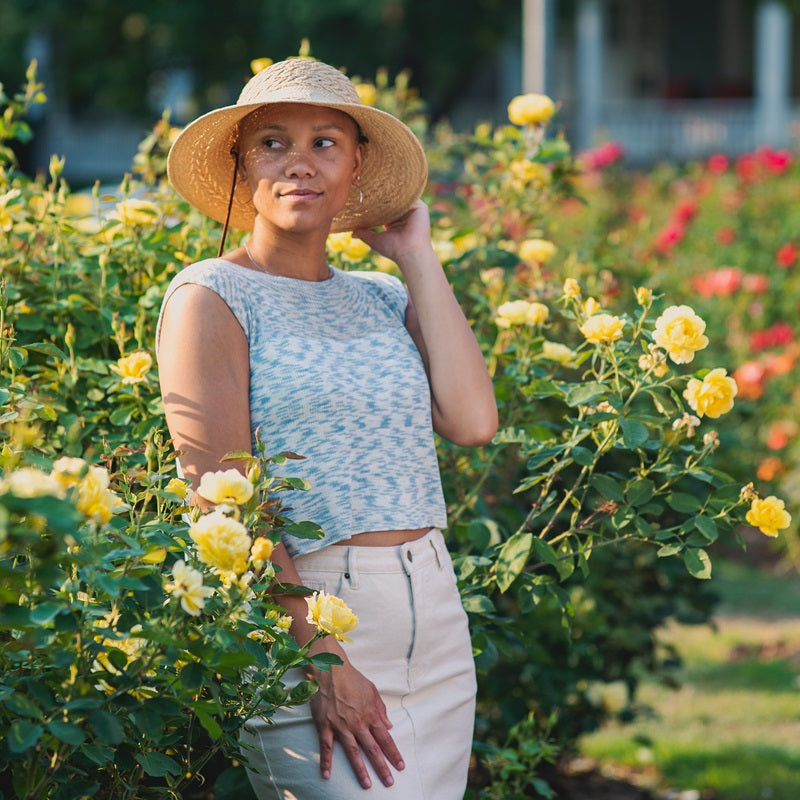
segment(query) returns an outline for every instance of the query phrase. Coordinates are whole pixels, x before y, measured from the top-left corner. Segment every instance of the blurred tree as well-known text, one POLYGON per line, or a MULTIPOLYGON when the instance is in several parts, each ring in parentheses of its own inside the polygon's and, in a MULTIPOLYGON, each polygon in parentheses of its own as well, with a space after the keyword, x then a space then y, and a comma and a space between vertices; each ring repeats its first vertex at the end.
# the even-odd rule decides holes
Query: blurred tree
POLYGON ((114 113, 149 119, 161 110, 158 105, 172 70, 186 70, 192 81, 197 113, 221 103, 233 102, 249 74, 250 59, 265 56, 278 60, 297 54, 302 38, 310 39, 313 55, 348 70, 350 74, 371 77, 380 66, 394 73, 409 66, 413 83, 425 98, 434 117, 445 114, 504 39, 520 29, 521 3, 502 0, 295 0, 286 3, 275 0, 191 0, 0 0, 0 81, 12 88, 21 83, 32 40, 49 43, 48 91, 74 114, 89 115, 114 113))

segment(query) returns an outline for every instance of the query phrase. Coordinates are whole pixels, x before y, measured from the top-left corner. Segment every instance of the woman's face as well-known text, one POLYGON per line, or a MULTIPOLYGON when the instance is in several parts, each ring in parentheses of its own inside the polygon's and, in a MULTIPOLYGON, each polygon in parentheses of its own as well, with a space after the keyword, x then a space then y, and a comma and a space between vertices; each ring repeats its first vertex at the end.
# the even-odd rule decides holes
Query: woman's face
POLYGON ((333 218, 343 209, 361 166, 363 147, 357 142, 357 125, 348 115, 335 109, 299 104, 275 104, 255 112, 243 120, 240 135, 242 174, 251 192, 256 213, 267 222, 283 230, 299 232, 321 228, 328 229, 333 218))

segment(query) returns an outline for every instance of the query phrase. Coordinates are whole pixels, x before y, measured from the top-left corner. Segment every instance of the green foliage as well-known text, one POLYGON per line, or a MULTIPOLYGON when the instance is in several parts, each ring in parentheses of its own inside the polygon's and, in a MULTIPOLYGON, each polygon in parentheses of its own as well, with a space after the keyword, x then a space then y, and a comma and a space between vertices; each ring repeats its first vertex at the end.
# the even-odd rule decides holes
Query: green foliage
MULTIPOLYGON (((610 717, 636 714, 635 689, 645 673, 670 679, 677 653, 661 648, 657 631, 669 619, 707 620, 711 602, 697 580, 711 576, 711 545, 739 527, 756 490, 720 467, 726 437, 698 417, 726 411, 725 397, 699 409, 696 389, 709 375, 707 368, 687 373, 670 340, 654 332, 671 297, 633 289, 647 277, 639 273, 623 292, 592 226, 588 240, 566 238, 566 229, 595 198, 565 140, 547 138, 547 126, 480 126, 470 136, 430 127, 404 73, 392 85, 379 73, 372 101, 403 116, 427 139, 432 173, 428 191, 436 248, 483 348, 495 383, 502 428, 491 446, 467 450, 439 442, 450 515, 449 534, 481 676, 478 730, 489 797, 548 791, 535 775, 536 765, 610 717), (599 251, 591 269, 584 260, 591 246, 599 251)), ((156 316, 167 283, 180 267, 215 253, 218 227, 178 199, 164 179, 164 157, 175 132, 165 115, 141 146, 134 168, 116 190, 73 194, 62 179, 63 161, 53 157, 48 176, 31 179, 17 171, 10 149, 0 161, 0 258, 4 267, 0 308, 0 416, 4 478, 0 494, 1 566, 7 576, 0 608, 4 742, 0 769, 13 773, 19 794, 33 797, 40 787, 83 786, 99 771, 117 796, 181 796, 205 759, 234 753, 237 727, 260 701, 269 708, 305 699, 282 691, 281 674, 305 657, 284 632, 264 590, 271 566, 253 562, 255 582, 245 581, 240 570, 201 559, 174 484, 174 460, 165 431, 153 356, 156 316), (175 596, 180 560, 195 566, 210 590, 197 619, 175 596), (78 471, 64 467, 63 456, 85 459, 78 471)), ((270 478, 270 461, 263 452, 249 474, 256 493, 233 513, 249 532, 276 540, 287 522, 267 498, 272 492, 303 487, 270 478)), ((397 268, 345 234, 330 238, 332 263, 385 270, 397 268)), ((27 90, 5 104, 6 137, 25 135, 24 113, 42 94, 31 72, 27 90)), ((620 218, 622 196, 603 197, 601 213, 620 218)), ((709 367, 719 367, 719 350, 711 334, 709 367)))

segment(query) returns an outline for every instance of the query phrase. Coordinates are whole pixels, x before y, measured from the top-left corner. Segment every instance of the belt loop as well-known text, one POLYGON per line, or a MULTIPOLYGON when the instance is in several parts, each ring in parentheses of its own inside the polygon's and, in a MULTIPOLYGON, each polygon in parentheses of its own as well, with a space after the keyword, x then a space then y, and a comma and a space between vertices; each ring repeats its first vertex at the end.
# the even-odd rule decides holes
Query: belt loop
POLYGON ((428 535, 430 544, 435 553, 438 566, 440 570, 445 567, 447 553, 442 551, 444 546, 443 538, 438 528, 433 528, 428 535))
POLYGON ((350 588, 354 589, 358 589, 360 584, 357 560, 357 552, 358 548, 355 546, 347 546, 346 549, 347 553, 346 562, 346 571, 345 576, 349 581, 350 588))

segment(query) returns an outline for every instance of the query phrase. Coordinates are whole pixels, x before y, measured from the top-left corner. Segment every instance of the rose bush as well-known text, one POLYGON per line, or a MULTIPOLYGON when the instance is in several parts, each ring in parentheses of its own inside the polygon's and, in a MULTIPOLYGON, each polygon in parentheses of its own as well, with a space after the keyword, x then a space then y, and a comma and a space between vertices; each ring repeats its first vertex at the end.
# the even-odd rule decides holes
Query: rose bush
MULTIPOLYGON (((770 537, 789 528, 792 518, 777 496, 755 490, 757 464, 730 456, 763 433, 750 420, 757 386, 773 392, 792 363, 791 330, 771 325, 745 334, 720 316, 719 295, 747 310, 768 272, 760 254, 751 269, 718 274, 707 242, 697 234, 713 194, 726 207, 743 207, 741 181, 717 164, 691 174, 710 190, 694 201, 685 185, 662 169, 643 179, 620 171, 617 150, 574 159, 567 142, 547 127, 556 104, 516 103, 512 126, 479 125, 469 136, 429 126, 405 74, 392 86, 381 72, 373 82, 360 81, 362 97, 407 119, 428 144, 434 244, 485 353, 496 387, 502 427, 492 445, 470 451, 439 442, 450 520, 449 536, 465 607, 470 615, 481 686, 476 738, 482 761, 471 790, 485 797, 548 791, 536 767, 608 717, 636 714, 636 684, 646 672, 668 677, 677 655, 658 640, 658 627, 670 619, 707 621, 712 605, 702 578, 709 578, 714 541, 748 523, 770 537), (771 376, 742 382, 738 346, 757 332, 769 349, 756 364, 771 376), (714 305, 683 276, 698 275, 714 287, 714 305)), ((288 635, 288 618, 266 595, 272 547, 282 527, 314 536, 315 525, 284 520, 274 491, 303 490, 302 481, 270 479, 266 454, 246 474, 226 469, 205 477, 196 491, 217 508, 199 518, 183 520, 192 498, 177 474, 165 434, 154 356, 155 320, 167 282, 183 265, 215 253, 219 227, 179 200, 164 180, 164 157, 175 133, 165 117, 146 140, 117 193, 72 193, 62 178, 63 162, 53 157, 48 175, 32 179, 17 171, 11 149, 0 150, 0 340, 3 534, 2 652, 10 654, 0 702, 8 735, 0 747, 0 775, 14 774, 24 797, 48 779, 86 794, 96 771, 103 790, 139 780, 139 796, 177 796, 197 780, 198 760, 235 752, 235 728, 258 702, 268 708, 305 699, 310 686, 286 695, 279 676, 305 656, 288 635)), ((350 235, 335 235, 329 247, 331 262, 346 268, 396 269, 350 235)), ((332 598, 318 595, 309 602, 309 618, 326 634, 345 637, 356 620, 332 598)), ((5 102, 0 140, 25 137, 24 109, 42 93, 32 73, 26 90, 5 102)), ((769 440, 788 452, 793 431, 788 413, 769 440)), ((209 776, 220 799, 242 770, 209 776)), ((748 180, 780 165, 765 158, 748 167, 748 180)), ((794 267, 786 250, 776 263, 784 276, 794 267)))

